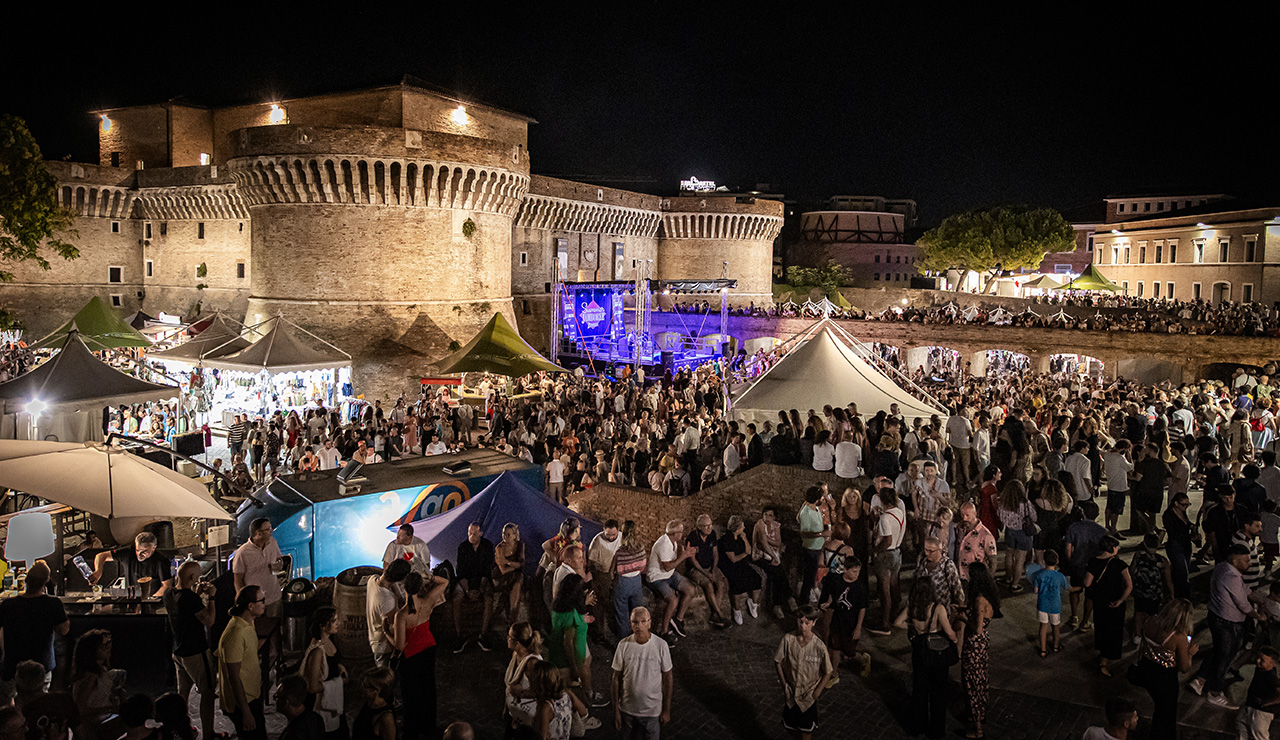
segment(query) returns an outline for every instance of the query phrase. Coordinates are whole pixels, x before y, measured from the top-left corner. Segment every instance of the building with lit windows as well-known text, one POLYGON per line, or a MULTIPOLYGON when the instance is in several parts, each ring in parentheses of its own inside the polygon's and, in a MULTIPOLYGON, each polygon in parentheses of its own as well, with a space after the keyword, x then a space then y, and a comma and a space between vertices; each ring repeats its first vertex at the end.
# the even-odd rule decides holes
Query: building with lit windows
POLYGON ((790 249, 789 262, 800 266, 821 267, 832 261, 850 269, 853 287, 910 287, 912 278, 918 275, 916 246, 905 236, 908 230, 914 228, 916 219, 916 202, 908 199, 892 200, 877 196, 836 196, 827 200, 825 210, 809 211, 801 214, 801 241, 790 249))
POLYGON ((1094 265, 1132 296, 1161 299, 1254 302, 1272 306, 1280 301, 1280 201, 1274 199, 1233 198, 1222 194, 1177 195, 1114 196, 1107 198, 1107 221, 1094 233, 1094 265))

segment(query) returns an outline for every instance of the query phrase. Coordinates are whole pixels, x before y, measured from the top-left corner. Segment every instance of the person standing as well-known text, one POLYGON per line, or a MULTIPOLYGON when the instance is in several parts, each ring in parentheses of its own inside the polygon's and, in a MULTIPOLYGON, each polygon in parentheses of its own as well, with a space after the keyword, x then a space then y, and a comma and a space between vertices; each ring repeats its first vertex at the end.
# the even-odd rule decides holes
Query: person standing
POLYGON ((1000 601, 994 577, 985 564, 977 563, 971 566, 967 609, 968 621, 963 625, 962 648, 960 655, 961 675, 968 703, 970 716, 974 729, 965 736, 969 738, 981 738, 984 734, 982 724, 985 719, 989 701, 989 653, 990 635, 988 629, 993 618, 999 614, 1000 601))
POLYGON ((823 496, 822 486, 812 486, 806 491, 804 504, 798 512, 797 519, 800 525, 802 552, 800 593, 797 601, 801 604, 809 604, 816 581, 825 539, 830 533, 824 522, 821 512, 817 505, 823 496))
POLYGON ((219 697, 223 711, 230 717, 241 740, 267 740, 263 706, 262 673, 257 657, 258 636, 254 623, 265 611, 265 600, 258 586, 250 584, 239 591, 235 603, 230 612, 232 618, 221 635, 218 649, 219 697))
POLYGON ((1095 649, 1100 653, 1100 673, 1111 678, 1110 663, 1121 659, 1123 650, 1125 617, 1127 600, 1132 592, 1133 584, 1128 565, 1118 557, 1120 544, 1118 540, 1108 534, 1100 541, 1098 554, 1088 565, 1084 583, 1087 597, 1093 602, 1095 629, 1095 649))
POLYGON ((763 570, 769 583, 774 616, 778 619, 783 618, 783 604, 794 608, 795 603, 785 572, 781 566, 783 547, 780 522, 777 520, 776 507, 769 505, 762 508, 761 518, 754 524, 752 536, 753 551, 752 556, 753 562, 763 570))
POLYGON ((948 419, 946 426, 947 438, 952 458, 952 464, 950 468, 953 472, 952 486, 960 493, 966 492, 974 479, 972 460, 971 462, 973 426, 962 404, 957 406, 954 412, 948 419))
POLYGON ((1224 695, 1226 674, 1242 646, 1245 621, 1251 616, 1261 619, 1262 615, 1252 602, 1253 596, 1244 584, 1242 575, 1249 565, 1249 550, 1241 545, 1229 545, 1226 549, 1225 558, 1216 565, 1211 575, 1208 622, 1213 639, 1213 653, 1202 665, 1197 675, 1187 686, 1198 695, 1208 689, 1207 702, 1223 708, 1236 709, 1224 695))
POLYGON ((613 672, 612 689, 615 711, 614 725, 624 740, 658 740, 661 726, 670 722, 673 687, 673 672, 669 645, 651 632, 651 618, 647 609, 643 606, 633 609, 629 618, 632 634, 621 641, 616 649, 612 665, 613 672))
POLYGON ((552 440, 548 439, 548 446, 552 452, 551 458, 545 466, 547 474, 548 490, 549 496, 558 503, 564 503, 564 466, 560 458, 562 451, 557 447, 550 444, 552 440))
POLYGON ((392 619, 397 611, 404 603, 406 598, 402 585, 412 568, 406 560, 393 560, 378 577, 368 579, 366 587, 366 607, 367 633, 375 665, 380 668, 388 668, 394 649, 391 638, 388 632, 392 626, 392 619))
POLYGON ((1248 688, 1246 704, 1241 710, 1237 718, 1237 727, 1240 740, 1269 740, 1271 736, 1270 727, 1275 713, 1280 706, 1280 692, 1277 687, 1277 662, 1280 658, 1280 653, 1272 646, 1263 646, 1258 649, 1255 661, 1256 670, 1248 688))
POLYGON ((1199 531, 1195 522, 1191 520, 1188 513, 1190 502, 1186 493, 1170 493, 1169 505, 1162 517, 1168 537, 1166 544, 1166 551, 1170 564, 1173 594, 1177 598, 1189 598, 1190 594, 1189 578, 1194 541, 1199 539, 1199 531))
POLYGON ((1162 458, 1159 446, 1153 443, 1148 443, 1143 448, 1143 454, 1134 467, 1135 482, 1133 488, 1131 520, 1131 529, 1138 529, 1143 535, 1156 533, 1156 518, 1164 503, 1166 485, 1173 477, 1170 467, 1162 458))
POLYGON ((279 648, 279 628, 283 613, 282 591, 276 573, 282 568, 282 555, 274 536, 270 520, 264 517, 254 518, 250 525, 250 540, 236 549, 232 562, 233 579, 237 592, 249 585, 258 586, 264 599, 264 612, 255 620, 254 625, 262 642, 260 654, 263 676, 269 675, 270 662, 273 643, 279 648))
POLYGON ((637 535, 637 524, 632 520, 626 520, 621 527, 619 538, 619 544, 616 550, 611 569, 614 574, 613 590, 613 601, 618 634, 624 638, 630 634, 629 614, 642 603, 642 576, 646 568, 647 554, 637 535))
POLYGON ((831 681, 834 671, 826 645, 812 632, 820 611, 814 605, 804 604, 797 611, 797 630, 784 635, 775 653, 774 662, 784 691, 783 726, 802 740, 809 740, 817 725, 818 710, 817 703, 822 693, 831 681))
POLYGON ((207 630, 215 622, 215 602, 216 588, 213 584, 200 582, 200 564, 195 561, 186 561, 178 568, 176 588, 166 594, 165 603, 173 634, 173 658, 177 673, 178 692, 186 706, 193 686, 199 692, 202 738, 215 738, 216 662, 209 648, 207 630))
POLYGON ((70 622, 60 599, 45 593, 51 573, 44 561, 38 560, 27 571, 24 594, 0 602, 0 648, 3 652, 3 680, 12 681, 19 663, 29 660, 35 661, 45 668, 45 686, 56 664, 53 633, 66 636, 70 629, 70 622))
POLYGON ((1177 733, 1177 714, 1179 690, 1179 673, 1189 671, 1199 647, 1191 641, 1194 609, 1190 601, 1184 598, 1178 598, 1166 604, 1155 616, 1146 619, 1141 629, 1140 657, 1130 677, 1151 696, 1153 703, 1151 738, 1175 738, 1177 733))
POLYGON ((430 629, 430 617, 435 608, 444 603, 448 579, 411 572, 403 581, 407 597, 393 617, 392 645, 404 655, 398 670, 404 702, 405 736, 410 740, 430 740, 437 736, 437 695, 435 671, 436 641, 430 629))
POLYGON ((971 502, 964 502, 960 507, 961 518, 955 560, 961 581, 968 581, 968 570, 971 564, 979 562, 989 565, 994 565, 997 551, 994 535, 979 519, 976 506, 971 502))
POLYGON ((242 452, 247 433, 247 424, 243 415, 235 414, 233 423, 228 431, 228 446, 230 455, 233 460, 242 452))
POLYGON ((906 532, 906 510, 899 500, 895 489, 891 487, 880 488, 879 501, 882 508, 875 534, 873 568, 878 584, 881 606, 881 621, 878 629, 867 630, 882 637, 891 633, 898 605, 900 590, 900 572, 902 564, 901 546, 906 532))

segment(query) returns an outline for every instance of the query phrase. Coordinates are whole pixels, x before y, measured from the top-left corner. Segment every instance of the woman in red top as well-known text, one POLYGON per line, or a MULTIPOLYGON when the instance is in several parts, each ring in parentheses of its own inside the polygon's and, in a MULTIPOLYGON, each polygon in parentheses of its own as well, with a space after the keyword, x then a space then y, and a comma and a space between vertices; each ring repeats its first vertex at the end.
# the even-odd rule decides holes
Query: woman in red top
POLYGON ((437 731, 437 710, 435 668, 436 641, 430 629, 430 617, 433 610, 445 601, 444 592, 448 585, 448 579, 412 572, 404 581, 405 592, 411 596, 393 617, 394 632, 393 645, 404 654, 398 673, 401 683, 402 694, 406 699, 404 706, 404 727, 407 738, 434 737, 437 731))

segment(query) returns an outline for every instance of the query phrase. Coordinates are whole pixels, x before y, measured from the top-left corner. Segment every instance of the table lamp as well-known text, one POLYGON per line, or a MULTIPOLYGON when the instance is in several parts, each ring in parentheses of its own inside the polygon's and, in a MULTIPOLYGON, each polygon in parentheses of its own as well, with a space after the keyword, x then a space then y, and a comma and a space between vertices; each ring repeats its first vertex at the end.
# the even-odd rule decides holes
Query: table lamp
POLYGON ((51 514, 44 512, 17 513, 8 523, 8 535, 4 547, 5 558, 11 562, 24 560, 29 566, 37 560, 53 553, 56 547, 51 514))

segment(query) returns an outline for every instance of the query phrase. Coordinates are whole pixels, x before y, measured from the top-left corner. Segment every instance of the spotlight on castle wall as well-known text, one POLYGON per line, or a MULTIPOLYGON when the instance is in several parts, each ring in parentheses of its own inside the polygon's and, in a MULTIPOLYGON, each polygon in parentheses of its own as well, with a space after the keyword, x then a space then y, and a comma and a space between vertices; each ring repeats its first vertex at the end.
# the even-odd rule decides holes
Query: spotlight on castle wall
POLYGON ((455 124, 460 125, 465 125, 470 121, 464 105, 460 105, 452 111, 451 117, 455 124))
POLYGON ((113 121, 105 114, 101 114, 101 128, 104 133, 110 132, 113 125, 113 121))
POLYGON ((273 124, 278 124, 285 121, 287 113, 285 109, 279 105, 273 103, 271 106, 271 111, 269 115, 269 122, 273 124))

